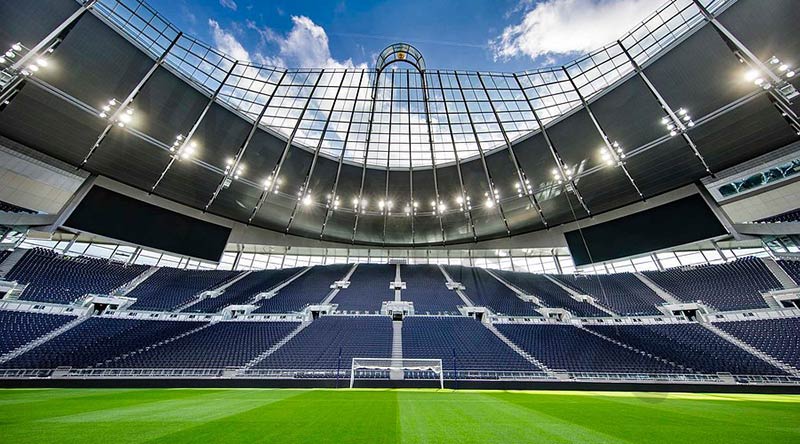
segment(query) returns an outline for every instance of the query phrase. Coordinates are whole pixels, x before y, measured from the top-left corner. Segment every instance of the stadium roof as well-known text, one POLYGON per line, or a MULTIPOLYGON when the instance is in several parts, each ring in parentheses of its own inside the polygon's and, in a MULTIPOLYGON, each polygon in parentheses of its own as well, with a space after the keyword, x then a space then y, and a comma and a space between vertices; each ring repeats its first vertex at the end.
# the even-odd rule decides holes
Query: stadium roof
MULTIPOLYGON (((26 84, 0 112, 0 134, 73 165, 192 207, 256 226, 300 236, 367 245, 404 246, 464 243, 530 232, 618 208, 676 188, 797 140, 797 130, 776 107, 774 94, 746 78, 747 67, 692 0, 670 0, 619 40, 563 66, 516 73, 449 71, 432 69, 413 46, 402 44, 387 47, 371 70, 285 69, 238 61, 183 33, 146 4, 136 0, 102 0, 84 5, 68 0, 49 0, 1 6, 0 39, 31 47, 82 6, 90 11, 61 33, 43 68, 29 74, 26 84)), ((794 31, 800 14, 792 1, 703 0, 708 12, 768 67, 773 56, 789 60, 800 54, 800 39, 794 31)))

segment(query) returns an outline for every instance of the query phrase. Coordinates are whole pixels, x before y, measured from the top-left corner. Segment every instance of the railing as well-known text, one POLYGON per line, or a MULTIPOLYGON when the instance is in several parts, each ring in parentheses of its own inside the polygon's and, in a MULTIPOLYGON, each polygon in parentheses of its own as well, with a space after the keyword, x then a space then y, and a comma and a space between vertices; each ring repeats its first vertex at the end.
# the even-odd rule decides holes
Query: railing
MULTIPOLYGON (((0 369, 0 379, 38 379, 42 378, 63 379, 221 379, 291 379, 295 380, 310 379, 348 379, 350 375, 350 368, 334 369, 253 369, 243 370, 235 368, 97 368, 95 369, 0 369)), ((693 383, 728 384, 746 384, 761 385, 765 384, 800 385, 800 377, 775 375, 686 374, 655 373, 556 372, 557 376, 551 376, 543 372, 527 371, 458 370, 444 370, 444 380, 479 381, 508 381, 531 382, 541 381, 556 382, 598 382, 693 383)), ((389 370, 356 370, 356 377, 360 379, 385 380, 389 379, 389 370)), ((435 380, 439 377, 434 372, 418 371, 405 371, 405 380, 435 380)))

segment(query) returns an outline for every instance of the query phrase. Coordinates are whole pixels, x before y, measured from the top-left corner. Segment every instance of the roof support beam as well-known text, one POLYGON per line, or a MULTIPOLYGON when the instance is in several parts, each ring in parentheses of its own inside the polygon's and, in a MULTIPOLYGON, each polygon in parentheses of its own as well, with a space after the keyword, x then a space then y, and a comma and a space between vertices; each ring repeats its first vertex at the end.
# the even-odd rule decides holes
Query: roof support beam
MULTIPOLYGON (((270 104, 288 71, 286 69, 282 74, 275 86, 273 92, 267 100, 256 118, 255 118, 250 130, 243 143, 237 151, 234 157, 234 161, 231 166, 231 170, 236 171, 255 133, 259 126, 261 120, 270 104)), ((204 211, 207 211, 225 186, 226 177, 223 177, 214 192, 209 201, 205 206, 204 211)))
POLYGON ((206 105, 183 140, 180 145, 175 151, 166 167, 152 187, 149 193, 153 193, 172 166, 179 154, 190 142, 199 126, 209 110, 216 100, 223 87, 224 87, 229 78, 236 68, 239 62, 235 61, 220 83, 218 87, 210 97, 206 105))
POLYGON ((624 173, 639 196, 644 201, 645 199, 642 193, 627 169, 623 160, 623 155, 617 152, 607 134, 595 116, 590 107, 588 102, 580 91, 573 79, 566 68, 562 66, 562 69, 565 75, 576 92, 583 106, 601 137, 611 157, 624 173))
POLYGON ((514 166, 515 170, 521 189, 528 198, 531 204, 536 211, 544 226, 548 226, 546 219, 533 191, 528 190, 530 182, 521 167, 514 152, 512 144, 504 128, 498 112, 490 96, 482 76, 479 72, 476 73, 492 110, 505 143, 510 160, 514 166))
MULTIPOLYGON (((408 154, 409 168, 409 197, 410 201, 408 201, 404 210, 407 217, 410 217, 411 231, 411 245, 415 243, 415 222, 414 196, 413 173, 412 138, 411 123, 409 118, 408 134, 409 140, 408 148, 409 148, 408 154)), ((410 96, 411 98, 410 72, 406 70, 407 84, 407 106, 410 116, 411 103, 410 96)))
POLYGON ((463 175, 461 167, 461 163, 456 146, 455 137, 453 133, 451 120, 447 105, 447 102, 442 83, 441 74, 438 70, 437 72, 437 76, 442 97, 443 104, 445 111, 445 116, 447 121, 451 144, 452 145, 461 193, 462 203, 463 207, 466 211, 469 225, 472 233, 473 241, 477 243, 477 236, 474 224, 470 200, 467 200, 468 196, 465 187, 463 179, 463 175))
POLYGON ((375 108, 377 97, 377 91, 379 82, 380 72, 377 72, 371 95, 371 103, 366 142, 365 147, 360 185, 357 200, 354 206, 355 216, 354 224, 351 239, 351 243, 355 243, 355 237, 358 225, 359 217, 359 213, 364 211, 363 198, 363 191, 370 146, 374 120, 375 108))
POLYGON ((182 36, 182 32, 179 32, 162 54, 145 74, 139 82, 119 105, 118 107, 108 118, 109 123, 107 125, 98 137, 95 143, 91 148, 81 163, 79 169, 83 167, 105 139, 115 124, 116 121, 120 116, 131 104, 146 83, 153 75, 159 66, 163 63, 170 52, 182 36))
POLYGON ((432 129, 430 117, 430 110, 427 89, 426 73, 424 69, 419 71, 421 79, 421 85, 425 110, 427 131, 428 131, 428 141, 430 150, 431 162, 434 184, 434 190, 436 198, 436 206, 434 212, 438 217, 442 242, 443 246, 445 244, 446 240, 443 224, 442 215, 442 200, 439 192, 438 181, 438 175, 434 151, 434 142, 432 133, 432 129))
POLYGON ((311 90, 302 110, 292 131, 287 139, 285 146, 278 161, 274 167, 271 175, 274 179, 266 188, 266 193, 262 193, 262 197, 253 210, 248 220, 248 224, 252 222, 261 207, 269 198, 269 196, 275 189, 279 175, 297 132, 301 124, 321 79, 326 71, 323 68, 319 73, 311 90))
POLYGON ((513 74, 514 79, 522 92, 525 99, 539 127, 563 181, 566 181, 571 187, 565 187, 565 191, 570 189, 575 195, 586 213, 591 216, 591 212, 585 202, 577 186, 574 178, 566 175, 564 163, 557 151, 550 137, 544 124, 539 117, 517 75, 513 74))
MULTIPOLYGON (((335 93, 331 107, 324 125, 318 142, 314 152, 312 162, 301 186, 302 197, 304 198, 308 193, 308 188, 315 169, 316 165, 323 142, 328 130, 332 116, 335 112, 335 108, 341 91, 344 85, 345 80, 347 77, 347 72, 342 72, 342 79, 335 93)), ((300 200, 295 201, 291 215, 285 230, 288 233, 295 217, 300 202, 300 200)), ((328 202, 328 206, 333 202, 331 197, 328 202)))
POLYGON ((470 112, 468 103, 464 94, 462 86, 457 72, 454 72, 453 74, 458 86, 459 92, 465 107, 465 112, 469 120, 482 165, 489 190, 488 193, 487 202, 491 202, 497 209, 506 230, 506 234, 510 236, 510 231, 507 220, 501 205, 500 205, 494 182, 489 171, 482 145, 479 139, 479 135, 476 128, 470 112))
POLYGON ((319 238, 322 239, 330 216, 332 212, 338 209, 337 199, 338 197, 338 186, 340 178, 342 166, 352 126, 356 111, 358 108, 361 86, 363 84, 366 71, 362 70, 359 82, 356 89, 356 93, 352 110, 338 160, 337 170, 331 194, 331 199, 326 208, 326 212, 320 232, 319 238))
POLYGON ((639 64, 635 60, 627 49, 619 39, 617 43, 629 60, 638 76, 643 80, 648 89, 680 131, 681 135, 701 163, 708 174, 714 177, 714 173, 712 172, 704 158, 699 151, 696 145, 688 134, 688 128, 666 101, 647 76, 639 64))
POLYGON ((391 86, 389 108, 389 128, 387 152, 385 179, 385 185, 383 207, 381 208, 379 203, 379 208, 383 214, 382 243, 385 246, 386 238, 386 227, 388 214, 390 213, 389 198, 388 194, 389 190, 390 166, 392 143, 392 127, 393 119, 394 97, 395 87, 394 89, 395 70, 391 70, 391 86))

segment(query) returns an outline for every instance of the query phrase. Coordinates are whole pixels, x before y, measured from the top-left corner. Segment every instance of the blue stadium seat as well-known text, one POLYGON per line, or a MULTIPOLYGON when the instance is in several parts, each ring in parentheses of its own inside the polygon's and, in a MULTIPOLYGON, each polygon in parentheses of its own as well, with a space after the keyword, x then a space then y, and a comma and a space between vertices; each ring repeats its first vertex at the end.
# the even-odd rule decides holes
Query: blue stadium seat
POLYGON ((617 273, 619 274, 595 275, 557 275, 556 278, 578 292, 592 296, 600 304, 619 314, 626 315, 658 315, 662 313, 655 307, 665 302, 657 294, 631 273, 617 273))
POLYGON ((453 291, 446 289, 446 279, 437 265, 401 265, 401 278, 406 284, 406 289, 401 292, 401 300, 413 302, 416 314, 458 314, 458 306, 465 305, 461 298, 453 291))
POLYGON ((320 303, 332 291, 330 287, 334 282, 343 278, 352 266, 345 264, 323 266, 315 266, 280 290, 277 295, 269 299, 258 302, 259 308, 254 312, 261 313, 284 313, 302 311, 307 305, 320 303))
POLYGON ((542 275, 529 273, 504 271, 497 271, 498 275, 527 294, 535 296, 539 299, 542 305, 551 308, 562 308, 579 317, 606 316, 609 315, 591 304, 573 299, 568 292, 542 275))
POLYGON ((643 273, 652 281, 681 300, 688 302, 701 301, 719 310, 733 310, 753 308, 767 308, 768 306, 760 293, 782 287, 760 259, 750 257, 741 259, 728 263, 712 265, 706 265, 683 269, 677 268, 664 271, 649 271, 643 273))
POLYGON ((380 264, 359 264, 350 279, 349 287, 338 292, 331 302, 338 305, 338 312, 356 312, 379 313, 383 301, 394 300, 394 291, 389 288, 390 282, 395 281, 396 265, 380 264))
POLYGON ((160 268, 126 296, 137 299, 130 309, 147 310, 172 310, 191 301, 202 292, 215 288, 236 277, 242 271, 204 270, 186 270, 171 268, 160 268))
POLYGON ((459 282, 465 286, 467 296, 475 305, 489 307, 495 314, 526 316, 542 316, 536 310, 536 306, 520 299, 513 291, 493 277, 484 269, 459 266, 443 266, 447 272, 454 281, 459 282))
POLYGON ((754 347, 783 362, 800 370, 800 318, 788 318, 784 319, 755 320, 714 323, 714 325, 732 335, 754 347))
POLYGON ((63 315, 43 314, 27 312, 7 311, 0 311, 0 355, 2 355, 16 349, 25 344, 54 330, 75 319, 74 316, 63 315))
POLYGON ((138 276, 149 267, 141 265, 126 266, 101 259, 62 256, 50 250, 36 248, 28 251, 14 266, 5 279, 20 282, 28 285, 20 298, 26 300, 59 303, 69 303, 90 293, 99 294, 107 294, 138 276))
POLYGON ((266 292, 287 280, 302 270, 302 268, 289 268, 287 269, 254 271, 231 285, 224 290, 224 293, 214 298, 207 298, 189 307, 182 311, 189 312, 196 312, 207 313, 216 312, 229 305, 245 304, 253 298, 259 293, 266 292))

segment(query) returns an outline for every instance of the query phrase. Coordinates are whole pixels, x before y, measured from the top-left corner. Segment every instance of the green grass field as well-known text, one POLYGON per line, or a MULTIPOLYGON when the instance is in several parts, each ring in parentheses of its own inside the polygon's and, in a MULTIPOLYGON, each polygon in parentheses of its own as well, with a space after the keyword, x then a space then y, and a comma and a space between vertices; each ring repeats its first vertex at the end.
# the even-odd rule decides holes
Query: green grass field
POLYGON ((0 443, 51 442, 55 443, 216 442, 325 443, 517 443, 540 442, 611 443, 674 442, 711 443, 800 443, 800 396, 668 393, 550 392, 393 390, 158 389, 22 389, 0 391, 0 443))

